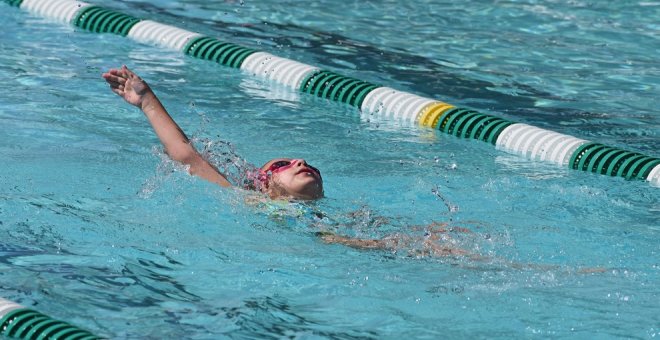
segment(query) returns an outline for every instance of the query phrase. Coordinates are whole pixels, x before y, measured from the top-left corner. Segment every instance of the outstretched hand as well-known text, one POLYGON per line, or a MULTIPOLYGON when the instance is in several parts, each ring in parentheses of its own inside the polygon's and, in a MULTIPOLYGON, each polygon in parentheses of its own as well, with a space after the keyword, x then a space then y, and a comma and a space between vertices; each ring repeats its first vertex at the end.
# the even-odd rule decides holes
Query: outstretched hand
POLYGON ((142 109, 145 101, 146 100, 153 96, 153 92, 144 80, 131 71, 130 71, 125 65, 118 69, 111 69, 102 75, 102 76, 110 86, 112 91, 121 97, 127 102, 142 109))

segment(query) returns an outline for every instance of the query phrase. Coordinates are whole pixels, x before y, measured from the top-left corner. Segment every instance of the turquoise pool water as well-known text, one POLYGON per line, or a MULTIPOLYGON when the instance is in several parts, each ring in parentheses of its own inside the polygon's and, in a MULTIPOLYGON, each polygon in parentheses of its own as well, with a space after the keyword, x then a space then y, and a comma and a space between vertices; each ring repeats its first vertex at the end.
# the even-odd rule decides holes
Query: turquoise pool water
MULTIPOLYGON (((0 139, 0 296, 111 338, 505 338, 656 338, 660 327, 659 190, 647 184, 577 172, 503 153, 486 144, 362 116, 353 108, 298 94, 237 71, 111 35, 91 34, 45 20, 2 4, 2 35, 0 119, 4 138, 0 139), (486 259, 411 257, 420 246, 414 244, 392 251, 362 251, 321 242, 313 232, 334 226, 309 225, 305 219, 276 218, 245 202, 245 193, 221 189, 191 177, 166 158, 144 117, 110 93, 99 74, 124 62, 149 81, 179 124, 222 165, 244 159, 257 165, 281 155, 303 157, 323 171, 327 196, 314 207, 347 224, 337 232, 357 237, 380 237, 394 233, 424 238, 414 227, 437 221, 471 229, 473 233, 453 233, 447 242, 486 259), (585 268, 605 268, 603 273, 583 273, 585 268)), ((322 1, 313 4, 186 1, 124 1, 103 6, 225 39, 384 85, 488 112, 543 128, 657 156, 660 144, 658 115, 660 4, 652 2, 609 3, 536 1, 520 2, 439 2, 342 4, 322 1)))

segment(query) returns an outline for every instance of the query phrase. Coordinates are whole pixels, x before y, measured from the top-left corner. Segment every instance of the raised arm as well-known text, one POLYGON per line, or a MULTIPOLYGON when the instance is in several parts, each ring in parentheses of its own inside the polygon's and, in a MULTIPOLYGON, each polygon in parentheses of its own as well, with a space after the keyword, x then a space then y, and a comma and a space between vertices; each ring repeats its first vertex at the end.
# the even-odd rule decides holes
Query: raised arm
POLYGON ((227 179, 221 174, 197 152, 185 134, 172 118, 146 82, 123 65, 121 69, 111 69, 102 76, 110 86, 112 91, 121 97, 127 102, 141 109, 148 119, 170 158, 189 166, 190 173, 225 187, 231 186, 227 179))

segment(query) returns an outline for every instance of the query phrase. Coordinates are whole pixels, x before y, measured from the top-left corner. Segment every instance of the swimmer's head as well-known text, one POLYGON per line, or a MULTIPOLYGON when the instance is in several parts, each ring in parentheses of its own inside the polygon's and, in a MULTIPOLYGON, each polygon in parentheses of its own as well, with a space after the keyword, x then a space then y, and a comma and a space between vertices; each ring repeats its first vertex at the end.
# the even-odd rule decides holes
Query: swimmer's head
POLYGON ((320 171, 316 168, 307 164, 305 160, 301 159, 279 158, 268 161, 261 168, 261 191, 268 194, 272 199, 289 197, 294 199, 309 200, 319 199, 323 197, 323 183, 320 171))

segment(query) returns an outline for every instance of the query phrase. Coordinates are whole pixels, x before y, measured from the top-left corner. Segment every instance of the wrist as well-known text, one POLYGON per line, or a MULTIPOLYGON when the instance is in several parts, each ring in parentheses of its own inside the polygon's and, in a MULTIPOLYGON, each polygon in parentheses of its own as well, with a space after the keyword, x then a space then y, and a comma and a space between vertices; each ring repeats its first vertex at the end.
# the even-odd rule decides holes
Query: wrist
POLYGON ((153 110, 159 101, 155 95, 152 91, 148 91, 148 92, 144 94, 140 103, 139 106, 140 109, 145 112, 153 110))

